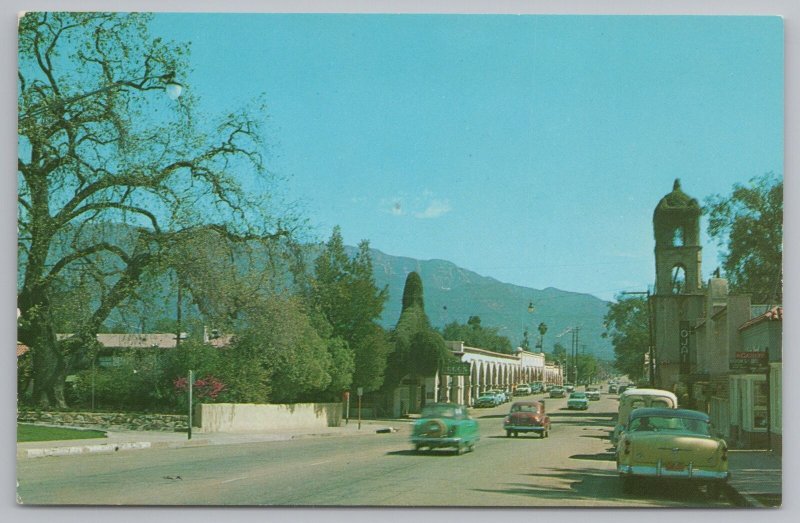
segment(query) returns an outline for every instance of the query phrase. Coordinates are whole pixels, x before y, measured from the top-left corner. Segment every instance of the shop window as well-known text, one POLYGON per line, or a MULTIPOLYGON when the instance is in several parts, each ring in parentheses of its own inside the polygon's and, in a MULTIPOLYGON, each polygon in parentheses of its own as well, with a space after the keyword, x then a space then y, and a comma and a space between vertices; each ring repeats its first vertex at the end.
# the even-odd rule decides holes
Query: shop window
POLYGON ((753 428, 760 429, 766 429, 768 420, 767 412, 768 398, 768 389, 766 381, 754 382, 753 393, 753 428))

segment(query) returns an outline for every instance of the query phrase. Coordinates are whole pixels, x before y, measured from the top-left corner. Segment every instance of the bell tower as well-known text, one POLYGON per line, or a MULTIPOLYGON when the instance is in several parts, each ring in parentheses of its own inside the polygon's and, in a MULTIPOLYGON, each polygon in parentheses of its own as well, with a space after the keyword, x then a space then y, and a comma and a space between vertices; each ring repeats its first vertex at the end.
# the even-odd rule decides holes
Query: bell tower
POLYGON ((696 199, 690 197, 681 190, 680 179, 675 179, 673 190, 661 199, 655 209, 653 217, 656 271, 655 295, 677 295, 696 294, 702 291, 702 276, 701 265, 702 249, 700 243, 700 218, 702 211, 696 199))

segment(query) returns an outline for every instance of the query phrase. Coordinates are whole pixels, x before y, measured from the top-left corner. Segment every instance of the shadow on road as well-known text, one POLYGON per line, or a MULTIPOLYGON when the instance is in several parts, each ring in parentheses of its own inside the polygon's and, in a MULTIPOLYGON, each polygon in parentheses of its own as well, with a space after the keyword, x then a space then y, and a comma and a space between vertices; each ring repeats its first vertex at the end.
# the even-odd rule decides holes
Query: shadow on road
MULTIPOLYGON (((637 492, 630 494, 623 493, 621 483, 615 470, 598 470, 594 468, 549 468, 540 473, 524 475, 531 480, 527 482, 511 482, 503 484, 498 489, 475 489, 476 492, 501 493, 511 496, 522 496, 544 500, 563 500, 563 507, 587 506, 602 507, 604 501, 615 504, 629 502, 631 507, 649 505, 655 502, 662 502, 665 506, 684 507, 725 507, 730 505, 724 500, 710 500, 698 486, 681 483, 672 484, 641 482, 638 486, 637 492), (566 485, 561 487, 542 486, 555 479, 566 485)), ((606 459, 606 454, 593 455, 574 455, 571 459, 601 461, 606 459)))
POLYGON ((416 451, 412 449, 407 449, 403 450, 386 452, 386 456, 418 456, 441 457, 450 457, 459 455, 454 449, 437 449, 432 451, 428 450, 420 451, 416 451))
POLYGON ((516 437, 508 437, 504 434, 500 434, 488 436, 483 436, 483 438, 492 439, 506 439, 510 440, 531 439, 543 439, 538 434, 534 433, 529 433, 525 434, 521 433, 516 437))

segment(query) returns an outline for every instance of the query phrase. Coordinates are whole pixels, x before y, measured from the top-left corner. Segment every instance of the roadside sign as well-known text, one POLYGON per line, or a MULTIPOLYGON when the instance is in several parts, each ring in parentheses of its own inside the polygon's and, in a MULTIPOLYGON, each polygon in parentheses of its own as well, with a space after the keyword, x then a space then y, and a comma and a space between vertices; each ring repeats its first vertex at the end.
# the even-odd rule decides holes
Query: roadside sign
POLYGON ((357 394, 359 397, 363 395, 363 387, 358 387, 357 390, 357 394))
POLYGON ((443 365, 441 370, 441 374, 446 375, 453 375, 470 376, 470 364, 467 362, 451 362, 443 365))

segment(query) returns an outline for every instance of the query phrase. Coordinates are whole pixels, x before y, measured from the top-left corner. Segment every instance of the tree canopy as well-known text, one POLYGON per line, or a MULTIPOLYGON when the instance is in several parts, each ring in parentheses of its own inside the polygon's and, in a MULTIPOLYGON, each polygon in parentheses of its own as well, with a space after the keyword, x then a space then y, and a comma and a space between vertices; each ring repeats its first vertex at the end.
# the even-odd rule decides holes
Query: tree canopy
MULTIPOLYGON (((351 385, 370 391, 376 390, 382 386, 387 357, 391 349, 387 334, 377 323, 388 296, 388 288, 378 289, 374 279, 372 261, 367 240, 360 242, 356 255, 351 259, 346 252, 340 229, 337 225, 314 263, 314 275, 310 280, 306 293, 310 301, 321 313, 332 329, 332 336, 340 338, 346 343, 338 350, 351 353, 355 367, 351 385)), ((351 386, 349 382, 339 384, 344 388, 351 386)))
POLYGON ((783 195, 783 180, 771 172, 762 176, 751 179, 749 185, 735 184, 732 193, 726 196, 716 195, 707 198, 705 208, 709 218, 708 233, 725 251, 722 255, 723 268, 732 291, 751 294, 754 303, 773 304, 782 302, 783 195))
POLYGON ((644 371, 645 355, 648 351, 649 343, 649 325, 648 306, 646 298, 640 296, 618 295, 616 301, 608 304, 608 311, 605 317, 606 332, 602 336, 611 338, 615 354, 615 366, 618 371, 629 376, 632 380, 637 381, 644 377, 644 371))
POLYGON ((446 325, 441 333, 445 340, 454 340, 463 341, 466 345, 474 347, 507 354, 512 353, 512 346, 511 342, 507 337, 503 336, 498 333, 499 329, 495 327, 482 326, 481 321, 479 316, 470 316, 466 325, 454 321, 446 325))
POLYGON ((190 68, 188 47, 149 36, 147 13, 55 13, 31 12, 20 18, 18 86, 19 119, 18 194, 19 233, 18 338, 33 350, 34 399, 44 407, 54 403, 64 407, 63 384, 66 376, 114 309, 133 296, 145 276, 165 269, 168 253, 199 231, 226 240, 277 242, 290 236, 291 228, 267 210, 268 194, 251 194, 240 185, 245 174, 269 187, 259 121, 249 116, 265 114, 264 108, 221 115, 213 126, 213 115, 196 116, 191 92, 176 101, 163 96, 166 82, 176 78, 186 79, 190 68), (73 336, 65 340, 57 340, 55 304, 79 286, 83 295, 73 299, 83 305, 70 320, 73 336), (127 224, 126 234, 116 239, 103 231, 114 224, 127 224))

